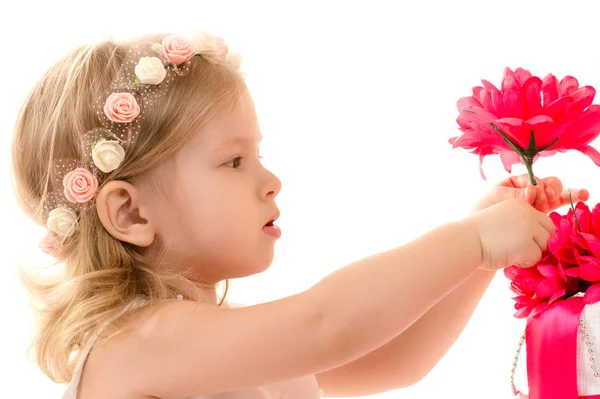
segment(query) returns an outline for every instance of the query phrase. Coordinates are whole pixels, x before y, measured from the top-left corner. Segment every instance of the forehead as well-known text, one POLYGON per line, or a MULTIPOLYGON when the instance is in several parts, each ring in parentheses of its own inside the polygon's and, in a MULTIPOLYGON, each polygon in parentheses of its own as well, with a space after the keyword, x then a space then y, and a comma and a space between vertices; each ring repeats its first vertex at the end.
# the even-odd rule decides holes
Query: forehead
POLYGON ((219 149, 225 146, 232 146, 240 144, 259 142, 262 138, 253 102, 249 94, 243 94, 232 108, 224 110, 213 117, 202 129, 197 136, 197 144, 210 151, 219 149))

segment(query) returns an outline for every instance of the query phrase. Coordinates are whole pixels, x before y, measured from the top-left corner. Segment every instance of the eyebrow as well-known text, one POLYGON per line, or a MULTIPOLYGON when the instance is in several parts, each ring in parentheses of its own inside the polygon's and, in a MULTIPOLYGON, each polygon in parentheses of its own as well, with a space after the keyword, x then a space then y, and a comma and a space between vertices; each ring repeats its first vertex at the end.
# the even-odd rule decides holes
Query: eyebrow
MULTIPOLYGON (((245 137, 243 137, 237 136, 226 141, 221 145, 217 148, 220 150, 233 146, 237 144, 247 144, 253 141, 252 139, 245 137)), ((262 134, 259 138, 259 144, 262 140, 263 138, 262 134)))

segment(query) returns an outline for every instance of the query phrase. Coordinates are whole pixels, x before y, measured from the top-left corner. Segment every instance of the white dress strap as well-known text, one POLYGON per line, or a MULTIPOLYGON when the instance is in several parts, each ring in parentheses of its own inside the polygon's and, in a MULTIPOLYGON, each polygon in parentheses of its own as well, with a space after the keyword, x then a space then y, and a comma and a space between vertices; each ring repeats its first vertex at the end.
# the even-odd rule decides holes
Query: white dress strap
POLYGON ((129 311, 137 309, 143 306, 147 303, 145 299, 141 298, 136 298, 131 302, 121 311, 107 321, 94 333, 88 334, 84 340, 85 344, 80 351, 80 356, 75 367, 72 379, 62 397, 62 399, 77 399, 78 389, 85 363, 92 348, 106 327, 120 317, 129 311))

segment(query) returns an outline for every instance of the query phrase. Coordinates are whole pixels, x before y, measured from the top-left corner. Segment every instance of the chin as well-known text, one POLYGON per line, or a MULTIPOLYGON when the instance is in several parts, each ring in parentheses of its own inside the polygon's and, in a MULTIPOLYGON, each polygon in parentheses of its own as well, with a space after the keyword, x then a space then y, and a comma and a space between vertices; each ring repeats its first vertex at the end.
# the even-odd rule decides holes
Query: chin
POLYGON ((247 267, 242 271, 246 273, 240 277, 245 277, 254 275, 259 274, 265 271, 270 267, 271 263, 272 262, 266 262, 263 264, 252 265, 252 267, 247 267))
POLYGON ((247 277, 254 275, 259 274, 267 270, 271 266, 273 259, 272 253, 271 256, 266 257, 262 257, 262 259, 257 259, 255 258, 254 262, 242 262, 237 270, 234 271, 238 274, 235 278, 247 277))

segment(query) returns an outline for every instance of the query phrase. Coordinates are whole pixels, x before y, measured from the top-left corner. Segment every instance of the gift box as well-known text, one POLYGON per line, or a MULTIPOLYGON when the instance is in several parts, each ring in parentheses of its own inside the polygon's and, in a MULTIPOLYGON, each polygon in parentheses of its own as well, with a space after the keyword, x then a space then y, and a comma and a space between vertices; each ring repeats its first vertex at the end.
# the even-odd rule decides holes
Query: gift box
POLYGON ((596 355, 600 353, 600 303, 586 304, 580 294, 567 299, 556 301, 541 313, 528 319, 524 339, 525 343, 528 387, 529 394, 523 394, 515 387, 514 376, 522 343, 520 344, 511 375, 511 383, 514 394, 523 399, 576 399, 581 398, 600 399, 600 365, 596 355))

